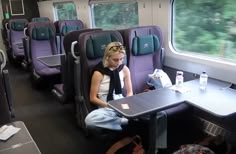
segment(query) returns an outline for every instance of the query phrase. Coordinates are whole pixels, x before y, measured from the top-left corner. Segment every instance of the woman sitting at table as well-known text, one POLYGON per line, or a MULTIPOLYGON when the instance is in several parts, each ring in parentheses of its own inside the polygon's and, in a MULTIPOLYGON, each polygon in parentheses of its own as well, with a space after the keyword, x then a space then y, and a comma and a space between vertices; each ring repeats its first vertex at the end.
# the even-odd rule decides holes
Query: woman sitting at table
MULTIPOLYGON (((128 123, 128 119, 122 116, 117 112, 111 108, 108 107, 108 101, 124 97, 122 93, 122 88, 125 88, 126 96, 131 96, 133 95, 131 79, 129 68, 123 64, 123 60, 125 56, 126 52, 124 46, 119 42, 112 42, 107 45, 102 62, 97 65, 94 70, 91 81, 90 96, 90 101, 99 107, 95 110, 89 113, 85 119, 86 126, 90 129, 96 129, 103 128, 113 130, 122 130, 122 126, 127 125, 128 123)), ((166 116, 164 112, 158 112, 156 115, 156 120, 151 127, 150 132, 156 132, 152 134, 156 134, 148 137, 154 137, 156 141, 155 147, 156 149, 161 148, 166 148, 166 116)))
POLYGON ((112 42, 107 45, 102 62, 97 65, 94 70, 91 81, 90 96, 90 101, 99 107, 87 115, 85 121, 87 128, 95 128, 93 127, 104 128, 114 130, 122 130, 121 125, 128 125, 128 119, 121 116, 114 110, 108 107, 108 101, 115 99, 121 98, 123 97, 122 90, 124 87, 126 90, 126 96, 133 96, 132 86, 129 68, 123 64, 123 60, 125 56, 126 52, 124 46, 119 42, 112 42))

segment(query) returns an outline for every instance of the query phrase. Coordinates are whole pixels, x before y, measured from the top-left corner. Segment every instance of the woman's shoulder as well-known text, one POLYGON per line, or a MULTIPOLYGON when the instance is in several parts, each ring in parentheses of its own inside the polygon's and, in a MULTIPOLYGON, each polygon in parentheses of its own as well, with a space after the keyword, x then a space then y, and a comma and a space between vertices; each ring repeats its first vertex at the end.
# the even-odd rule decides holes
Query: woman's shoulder
POLYGON ((123 71, 126 70, 124 71, 129 71, 129 68, 125 65, 124 64, 123 71))
POLYGON ((93 73, 93 77, 97 79, 102 79, 104 75, 99 71, 95 70, 93 73))
POLYGON ((124 74, 129 74, 130 72, 129 68, 125 65, 124 66, 122 70, 124 74))

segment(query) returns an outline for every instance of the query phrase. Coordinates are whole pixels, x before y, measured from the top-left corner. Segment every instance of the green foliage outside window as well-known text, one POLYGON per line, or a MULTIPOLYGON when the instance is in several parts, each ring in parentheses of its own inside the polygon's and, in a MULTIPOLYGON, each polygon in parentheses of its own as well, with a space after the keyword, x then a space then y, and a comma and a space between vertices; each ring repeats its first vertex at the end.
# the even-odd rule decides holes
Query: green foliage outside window
POLYGON ((93 19, 94 25, 95 27, 99 27, 105 29, 113 29, 111 30, 118 29, 123 29, 131 27, 138 26, 138 6, 137 2, 132 2, 130 3, 111 3, 97 4, 93 4, 93 19))
POLYGON ((77 16, 75 4, 71 2, 66 2, 64 3, 54 3, 54 9, 57 20, 73 20, 77 19, 77 16))
POLYGON ((207 55, 213 57, 218 58, 222 58, 236 61, 236 0, 190 0, 175 0, 173 4, 173 31, 172 40, 174 48, 179 52, 193 52, 207 55))

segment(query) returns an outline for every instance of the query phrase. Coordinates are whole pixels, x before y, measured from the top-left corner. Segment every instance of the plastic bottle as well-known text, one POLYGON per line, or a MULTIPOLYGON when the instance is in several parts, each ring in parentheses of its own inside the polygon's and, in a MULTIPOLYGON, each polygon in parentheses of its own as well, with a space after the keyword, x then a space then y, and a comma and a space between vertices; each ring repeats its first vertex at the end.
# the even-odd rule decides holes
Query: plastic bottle
POLYGON ((200 87, 201 90, 205 90, 206 89, 208 80, 208 76, 206 72, 202 72, 200 76, 200 81, 199 79, 200 87))
POLYGON ((183 72, 181 71, 177 71, 176 76, 176 80, 175 85, 177 88, 182 87, 184 79, 183 74, 183 72))

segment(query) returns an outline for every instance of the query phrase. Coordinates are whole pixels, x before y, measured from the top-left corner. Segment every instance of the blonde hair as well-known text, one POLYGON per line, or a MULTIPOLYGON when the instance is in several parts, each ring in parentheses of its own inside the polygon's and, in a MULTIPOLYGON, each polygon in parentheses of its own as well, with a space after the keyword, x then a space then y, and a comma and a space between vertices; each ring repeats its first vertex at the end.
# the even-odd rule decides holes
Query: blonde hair
POLYGON ((103 65, 104 67, 108 67, 108 58, 115 53, 121 53, 126 54, 126 52, 123 46, 120 42, 113 42, 109 43, 106 47, 105 52, 103 58, 103 65), (114 49, 111 48, 115 47, 114 48, 114 49))

